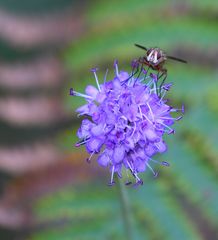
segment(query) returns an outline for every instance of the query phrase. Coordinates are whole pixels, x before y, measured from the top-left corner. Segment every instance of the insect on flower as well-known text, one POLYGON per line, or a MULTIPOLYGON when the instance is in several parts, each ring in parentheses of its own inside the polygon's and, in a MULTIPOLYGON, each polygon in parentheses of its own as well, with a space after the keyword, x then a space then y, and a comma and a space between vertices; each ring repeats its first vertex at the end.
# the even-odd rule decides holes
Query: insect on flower
POLYGON ((169 166, 168 162, 156 160, 152 157, 158 153, 163 153, 167 150, 167 146, 162 136, 168 134, 172 134, 175 132, 172 126, 175 122, 181 119, 184 112, 184 106, 180 110, 169 105, 167 99, 164 99, 165 94, 171 89, 172 83, 164 84, 160 90, 161 98, 157 94, 156 81, 157 77, 155 74, 148 76, 143 72, 140 77, 136 78, 127 72, 118 70, 118 64, 116 60, 114 64, 115 72, 113 78, 108 81, 106 79, 107 71, 101 84, 97 75, 97 69, 92 69, 93 74, 96 82, 96 86, 88 85, 83 93, 78 92, 70 88, 70 95, 80 97, 84 99, 86 103, 76 110, 80 116, 85 116, 77 133, 80 140, 74 145, 77 147, 84 145, 87 151, 90 155, 86 162, 90 162, 94 155, 97 155, 97 161, 100 166, 108 168, 111 173, 109 185, 114 185, 114 173, 121 177, 124 173, 128 179, 127 186, 130 182, 129 175, 135 180, 135 185, 142 185, 143 182, 139 175, 147 169, 151 171, 156 178, 157 174, 153 169, 152 164, 157 163, 165 166, 169 166), (173 112, 182 113, 177 118, 171 115, 173 112))
POLYGON ((141 45, 137 44, 135 44, 135 46, 142 49, 146 51, 146 52, 145 56, 141 57, 137 60, 138 64, 136 71, 132 74, 135 75, 139 70, 139 65, 141 65, 141 69, 139 75, 141 74, 144 65, 148 66, 148 70, 150 68, 159 72, 157 78, 158 80, 163 77, 162 83, 160 85, 160 90, 165 81, 167 76, 167 70, 164 66, 165 63, 167 59, 170 59, 184 63, 186 63, 188 62, 184 60, 176 57, 166 55, 166 53, 161 50, 162 49, 156 47, 154 48, 149 48, 149 49, 141 45))

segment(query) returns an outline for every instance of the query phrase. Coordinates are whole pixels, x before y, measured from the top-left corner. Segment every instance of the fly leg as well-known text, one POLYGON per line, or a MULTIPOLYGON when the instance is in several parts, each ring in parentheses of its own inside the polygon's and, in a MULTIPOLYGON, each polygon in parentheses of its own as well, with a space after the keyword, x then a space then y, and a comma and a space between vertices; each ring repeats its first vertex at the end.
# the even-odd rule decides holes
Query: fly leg
POLYGON ((138 73, 139 69, 140 61, 139 63, 140 58, 135 64, 137 64, 137 65, 132 67, 132 72, 130 76, 123 82, 125 82, 131 79, 134 75, 138 73), (134 70, 135 68, 135 72, 134 70))
POLYGON ((160 84, 159 89, 159 94, 158 94, 160 98, 161 96, 161 89, 164 84, 165 81, 167 77, 167 70, 166 69, 162 69, 161 73, 162 72, 159 76, 160 70, 158 73, 158 81, 162 78, 163 78, 160 84))
POLYGON ((127 81, 137 74, 139 71, 139 73, 136 79, 138 79, 143 69, 143 67, 144 61, 143 63, 143 58, 140 57, 137 61, 133 63, 132 72, 132 74, 125 80, 127 81), (135 72, 134 70, 135 68, 135 72))
POLYGON ((141 67, 138 75, 136 79, 134 80, 137 80, 140 76, 143 70, 143 64, 141 64, 141 67))

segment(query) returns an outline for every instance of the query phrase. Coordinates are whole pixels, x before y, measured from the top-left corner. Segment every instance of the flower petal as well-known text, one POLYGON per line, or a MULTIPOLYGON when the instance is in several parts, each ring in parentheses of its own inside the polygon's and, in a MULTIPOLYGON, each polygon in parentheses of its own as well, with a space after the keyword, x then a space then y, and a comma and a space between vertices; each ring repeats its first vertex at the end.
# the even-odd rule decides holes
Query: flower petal
POLYGON ((95 99, 99 91, 98 90, 98 89, 91 85, 88 85, 85 90, 85 93, 90 96, 91 96, 95 99))
POLYGON ((156 142, 155 144, 158 149, 159 152, 162 153, 166 151, 167 149, 167 147, 164 141, 159 141, 161 142, 156 142))
POLYGON ((113 156, 113 162, 117 164, 118 163, 120 163, 123 159, 125 155, 125 150, 124 146, 120 145, 122 146, 118 146, 114 149, 113 156))
POLYGON ((89 131, 91 127, 91 126, 94 124, 87 119, 84 119, 82 122, 81 126, 78 130, 77 135, 79 138, 84 138, 88 136, 89 136, 89 131))
POLYGON ((107 167, 108 166, 110 162, 110 158, 105 154, 104 153, 100 155, 97 160, 100 166, 105 167, 107 167))
POLYGON ((94 153, 98 153, 99 152, 101 147, 104 142, 103 139, 96 138, 92 138, 86 143, 86 147, 89 153, 96 152, 94 153))

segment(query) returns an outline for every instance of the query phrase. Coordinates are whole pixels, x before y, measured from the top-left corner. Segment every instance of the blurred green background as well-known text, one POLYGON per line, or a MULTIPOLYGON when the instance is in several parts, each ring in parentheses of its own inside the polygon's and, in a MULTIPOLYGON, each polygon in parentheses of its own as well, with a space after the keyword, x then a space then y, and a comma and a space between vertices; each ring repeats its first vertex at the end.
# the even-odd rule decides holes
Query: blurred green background
POLYGON ((218 32, 218 2, 209 0, 172 1, 131 0, 90 1, 56 0, 32 1, 0 0, 0 152, 0 181, 1 185, 0 214, 0 239, 61 240, 73 239, 82 240, 126 239, 124 224, 122 216, 122 205, 119 199, 118 186, 110 188, 106 185, 110 176, 109 172, 101 168, 93 161, 90 166, 85 160, 87 156, 84 149, 75 149, 74 145, 77 140, 76 133, 81 120, 76 117, 75 110, 84 100, 68 96, 70 87, 74 87, 77 91, 82 92, 87 84, 94 83, 94 79, 89 69, 98 66, 101 81, 108 67, 109 79, 113 72, 113 60, 118 59, 120 69, 129 69, 130 61, 143 55, 143 51, 134 47, 134 42, 149 47, 158 46, 170 55, 188 60, 188 64, 167 61, 168 81, 175 83, 169 96, 175 108, 185 104, 186 112, 184 118, 176 124, 176 135, 166 136, 168 152, 155 158, 170 162, 170 168, 154 166, 159 172, 159 176, 156 180, 148 170, 141 175, 145 184, 140 188, 124 187, 128 198, 132 229, 132 240, 163 240, 188 239, 193 240, 218 239, 218 150, 217 146, 218 130, 218 48, 217 44, 218 32))

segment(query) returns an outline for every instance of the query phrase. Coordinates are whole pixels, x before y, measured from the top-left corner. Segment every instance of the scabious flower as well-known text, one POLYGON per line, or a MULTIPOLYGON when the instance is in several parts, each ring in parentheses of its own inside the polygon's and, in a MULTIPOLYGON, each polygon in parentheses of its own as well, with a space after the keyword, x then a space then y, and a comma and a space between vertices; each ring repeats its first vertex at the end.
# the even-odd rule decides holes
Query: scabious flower
MULTIPOLYGON (((169 163, 164 161, 160 162, 151 158, 158 153, 163 153, 168 149, 162 135, 175 133, 171 127, 175 121, 179 120, 181 116, 175 118, 171 116, 171 112, 184 112, 184 107, 177 109, 169 106, 164 98, 166 92, 170 90, 172 83, 164 84, 159 90, 157 86, 158 81, 157 75, 153 73, 148 76, 145 70, 136 77, 134 74, 118 70, 118 63, 114 62, 115 74, 114 79, 106 81, 106 73, 103 84, 100 84, 97 75, 97 69, 92 69, 96 82, 96 86, 88 85, 85 90, 85 94, 77 92, 72 89, 70 95, 82 97, 86 100, 86 104, 77 109, 79 116, 85 116, 77 133, 78 136, 81 140, 75 145, 78 147, 85 144, 87 150, 90 155, 87 161, 89 162, 94 154, 98 155, 97 161, 100 166, 109 168, 111 175, 109 185, 113 185, 115 172, 120 178, 125 168, 128 176, 128 171, 135 178, 135 185, 144 184, 138 174, 148 169, 156 176, 157 174, 151 166, 151 161, 169 167, 169 163)), ((131 184, 129 180, 126 184, 131 184)))

